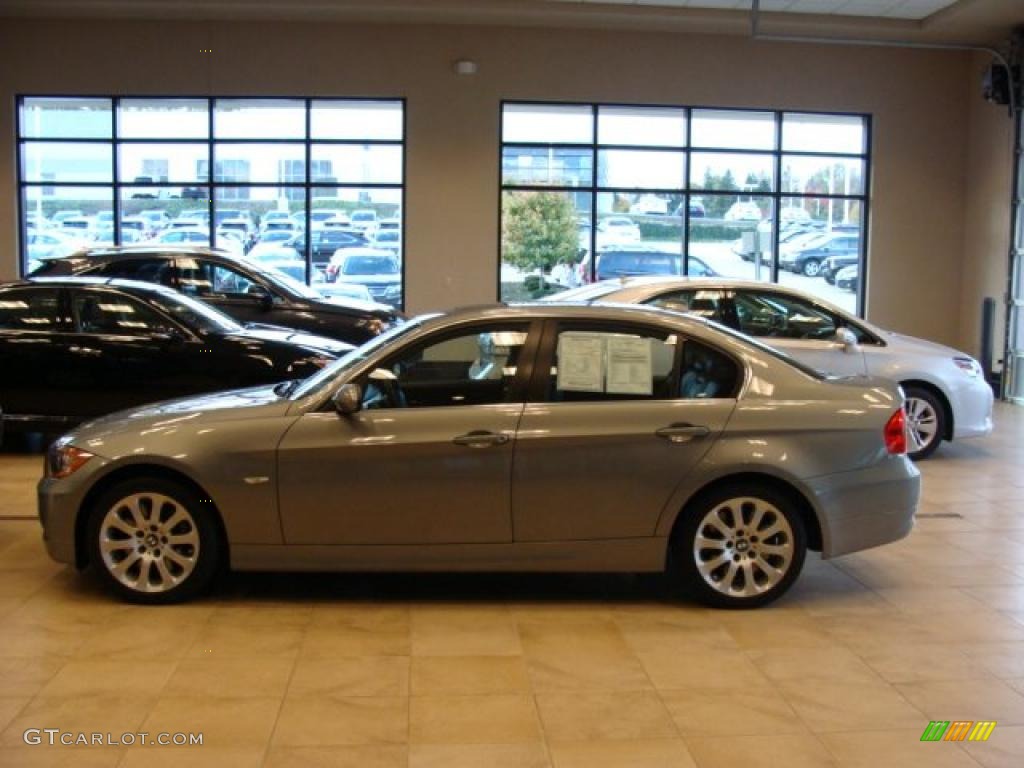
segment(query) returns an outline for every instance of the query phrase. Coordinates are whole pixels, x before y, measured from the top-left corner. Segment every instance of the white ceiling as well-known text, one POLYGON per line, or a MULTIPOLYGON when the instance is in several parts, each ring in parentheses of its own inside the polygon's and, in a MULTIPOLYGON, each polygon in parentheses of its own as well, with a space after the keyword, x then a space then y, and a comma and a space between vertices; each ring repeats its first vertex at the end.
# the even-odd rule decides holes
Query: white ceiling
MULTIPOLYGON (((943 9, 955 4, 956 0, 761 0, 761 11, 774 12, 803 13, 916 20, 922 20, 943 9)), ((590 3, 612 5, 638 5, 677 8, 735 10, 749 10, 752 4, 751 0, 549 0, 553 2, 574 3, 590 3)))

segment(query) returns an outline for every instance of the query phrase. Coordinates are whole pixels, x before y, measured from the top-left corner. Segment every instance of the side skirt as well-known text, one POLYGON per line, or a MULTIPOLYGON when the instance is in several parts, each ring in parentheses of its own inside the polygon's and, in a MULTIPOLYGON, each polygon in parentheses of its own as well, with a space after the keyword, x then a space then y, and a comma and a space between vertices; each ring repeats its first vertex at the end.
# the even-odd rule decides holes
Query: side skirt
POLYGON ((236 570, 305 571, 433 571, 456 572, 661 572, 665 567, 668 539, 659 537, 566 542, 420 545, 254 545, 236 544, 231 546, 231 567, 236 570))

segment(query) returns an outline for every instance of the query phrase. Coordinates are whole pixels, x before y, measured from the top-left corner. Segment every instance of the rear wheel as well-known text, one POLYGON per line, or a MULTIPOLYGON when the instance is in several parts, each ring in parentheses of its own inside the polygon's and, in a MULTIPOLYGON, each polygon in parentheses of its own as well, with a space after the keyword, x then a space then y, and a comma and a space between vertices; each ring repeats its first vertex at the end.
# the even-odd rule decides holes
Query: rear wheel
POLYGON ((911 385, 905 387, 905 396, 904 409, 906 416, 908 440, 908 456, 915 461, 927 458, 938 448, 946 432, 946 424, 945 409, 937 396, 927 389, 911 385))
POLYGON ((194 597, 209 585, 216 571, 220 547, 220 533, 211 510, 202 507, 202 502, 191 489, 182 484, 161 478, 137 478, 117 484, 104 493, 93 508, 88 525, 90 560, 100 578, 109 589, 129 601, 154 604, 178 602, 194 597))
POLYGON ((815 259, 808 259, 803 263, 802 272, 805 276, 812 277, 818 276, 821 270, 821 262, 815 259))
POLYGON ((771 488, 751 483, 738 483, 722 487, 698 498, 683 513, 686 517, 674 541, 674 559, 685 585, 691 589, 698 600, 714 607, 733 608, 753 608, 772 602, 786 592, 798 576, 806 556, 806 535, 804 523, 796 506, 788 497, 771 488))

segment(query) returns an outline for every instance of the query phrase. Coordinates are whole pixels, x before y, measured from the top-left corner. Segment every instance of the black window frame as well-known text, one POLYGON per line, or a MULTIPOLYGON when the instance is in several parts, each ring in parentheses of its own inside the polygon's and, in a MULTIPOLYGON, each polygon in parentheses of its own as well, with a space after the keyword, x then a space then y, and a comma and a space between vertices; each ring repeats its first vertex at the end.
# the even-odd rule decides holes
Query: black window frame
POLYGON ((502 302, 501 269, 502 265, 503 197, 509 191, 553 192, 571 195, 589 195, 589 252, 588 267, 592 281, 596 279, 596 260, 598 197, 602 194, 681 194, 686 204, 682 216, 682 245, 683 275, 689 275, 691 221, 693 217, 690 204, 694 197, 751 195, 772 200, 772 260, 767 285, 780 285, 780 260, 781 212, 784 202, 796 199, 845 200, 859 203, 861 207, 860 242, 858 250, 859 281, 854 315, 865 317, 867 303, 869 230, 870 224, 873 157, 873 114, 864 112, 834 111, 657 103, 601 102, 530 99, 503 99, 499 102, 497 163, 498 179, 498 213, 496 298, 502 302), (618 187, 601 185, 599 181, 599 151, 610 149, 682 152, 685 158, 683 186, 677 189, 618 187), (589 185, 504 183, 504 157, 506 147, 545 149, 578 149, 591 151, 591 177, 589 185), (599 142, 599 119, 601 110, 618 108, 683 110, 686 118, 685 140, 681 146, 653 145, 628 145, 599 142), (712 191, 690 183, 692 157, 694 153, 772 155, 774 189, 770 192, 712 191), (550 142, 506 141, 504 134, 505 109, 509 107, 567 107, 590 109, 592 124, 590 142, 550 142), (782 166, 785 157, 815 157, 864 160, 863 192, 859 194, 800 193, 783 191, 782 166), (725 147, 693 146, 693 113, 706 111, 742 114, 772 114, 774 121, 774 147, 770 149, 741 149, 725 147), (785 115, 859 118, 864 124, 864 146, 862 153, 785 150, 783 140, 785 115))
MULTIPOLYGON (((399 194, 399 215, 403 234, 398 255, 402 290, 398 309, 403 311, 406 300, 406 214, 408 107, 406 98, 401 96, 347 96, 343 97, 278 95, 216 95, 168 94, 20 93, 15 96, 15 133, 18 231, 17 238, 19 275, 28 275, 27 235, 30 231, 25 207, 26 191, 30 188, 50 191, 60 188, 108 189, 111 194, 114 246, 121 245, 122 191, 129 189, 164 189, 175 187, 205 190, 211 241, 213 247, 215 209, 245 198, 223 198, 217 205, 218 191, 230 190, 232 195, 248 194, 250 188, 280 188, 289 200, 293 191, 302 192, 305 212, 305 232, 310 232, 314 192, 319 190, 366 189, 398 190, 399 194), (255 144, 303 144, 304 181, 294 183, 281 180, 276 182, 216 181, 215 149, 219 145, 250 145, 255 144), (305 125, 303 138, 218 138, 214 129, 215 112, 219 101, 245 101, 249 102, 298 101, 303 103, 305 125), (401 148, 401 183, 314 181, 312 155, 314 145, 397 146, 401 148), (25 181, 24 152, 25 145, 58 144, 67 142, 106 145, 111 147, 111 181, 90 182, 45 180, 25 181), (26 136, 21 123, 25 102, 34 99, 109 100, 111 125, 109 137, 26 136), (206 138, 121 137, 119 116, 122 101, 138 100, 174 102, 184 100, 205 102, 208 125, 206 138), (325 103, 396 103, 401 107, 401 139, 314 138, 312 134, 313 105, 325 103), (206 144, 206 180, 197 167, 195 180, 170 183, 159 181, 138 182, 120 179, 119 150, 124 145, 155 144, 206 144)), ((307 236, 304 256, 307 284, 311 284, 315 269, 310 240, 307 236)))

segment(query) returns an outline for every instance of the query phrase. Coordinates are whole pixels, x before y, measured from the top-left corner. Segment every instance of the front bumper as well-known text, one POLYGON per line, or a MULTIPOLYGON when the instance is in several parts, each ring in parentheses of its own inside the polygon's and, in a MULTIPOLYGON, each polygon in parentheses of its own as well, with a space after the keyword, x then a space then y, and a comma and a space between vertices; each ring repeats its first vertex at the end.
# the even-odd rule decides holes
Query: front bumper
POLYGON ((822 510, 823 557, 829 558, 878 546, 904 538, 912 530, 920 495, 920 472, 912 462, 904 456, 891 456, 866 469, 818 477, 809 482, 810 489, 816 497, 822 510))
POLYGON ((106 461, 97 456, 69 477, 61 479, 42 477, 37 486, 38 515, 43 531, 43 540, 48 553, 53 560, 62 563, 77 565, 76 550, 76 523, 86 495, 92 484, 90 478, 105 465, 106 461))
POLYGON ((993 426, 992 418, 994 401, 993 388, 980 376, 966 381, 951 392, 951 403, 954 421, 954 439, 958 439, 987 436, 992 432, 993 426))

